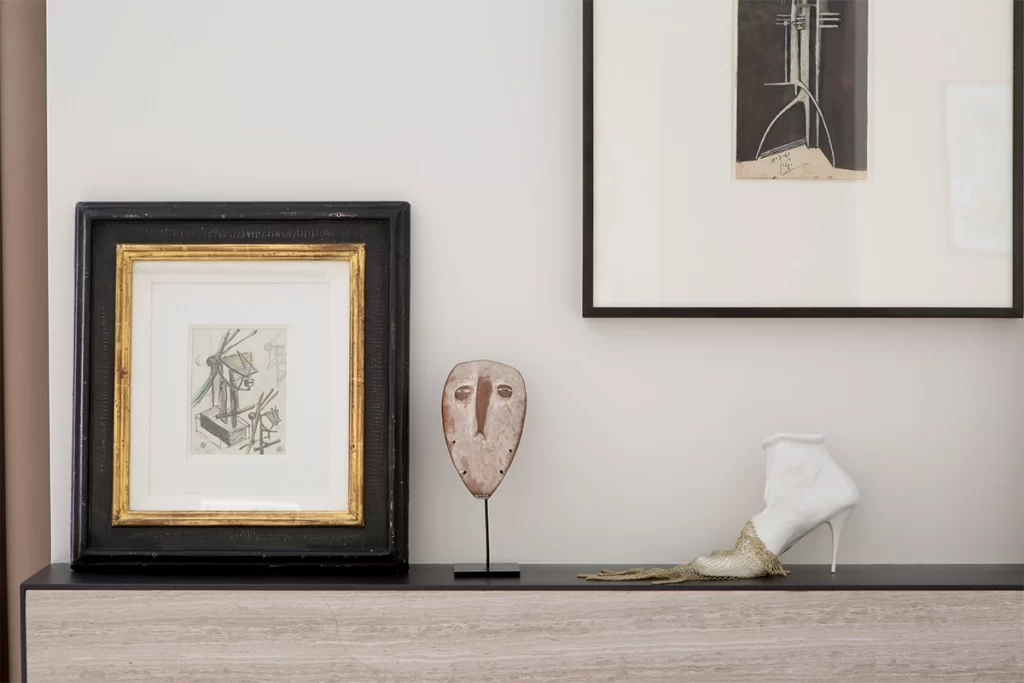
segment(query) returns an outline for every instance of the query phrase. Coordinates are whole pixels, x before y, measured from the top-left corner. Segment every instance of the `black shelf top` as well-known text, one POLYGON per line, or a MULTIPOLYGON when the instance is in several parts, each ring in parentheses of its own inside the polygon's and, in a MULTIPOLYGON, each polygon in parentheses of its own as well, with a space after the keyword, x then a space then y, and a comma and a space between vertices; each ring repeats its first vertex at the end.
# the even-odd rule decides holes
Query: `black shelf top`
POLYGON ((790 576, 749 580, 692 582, 668 586, 654 586, 647 582, 591 582, 576 578, 577 574, 596 572, 605 567, 593 565, 522 565, 519 579, 455 579, 451 564, 412 565, 406 575, 283 574, 274 572, 221 574, 104 574, 72 572, 67 564, 51 564, 25 581, 21 590, 408 590, 592 590, 785 590, 804 591, 839 590, 1024 590, 1024 564, 983 565, 975 564, 945 565, 840 565, 832 575, 828 565, 790 565, 790 576))

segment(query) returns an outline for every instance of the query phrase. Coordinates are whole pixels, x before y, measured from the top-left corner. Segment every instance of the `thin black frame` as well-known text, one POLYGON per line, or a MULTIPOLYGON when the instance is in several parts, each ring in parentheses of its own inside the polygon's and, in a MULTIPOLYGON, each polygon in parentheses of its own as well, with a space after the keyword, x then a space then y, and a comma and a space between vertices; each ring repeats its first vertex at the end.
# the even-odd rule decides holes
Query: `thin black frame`
POLYGON ((1024 317, 1024 0, 1014 0, 1013 35, 1014 74, 1013 79, 1013 215, 1012 238, 1013 304, 1007 308, 919 307, 599 307, 594 305, 594 107, 594 0, 583 0, 583 299, 582 312, 584 318, 1018 318, 1024 317))
POLYGON ((77 207, 71 566, 75 571, 245 570, 262 569, 403 572, 408 569, 408 455, 410 247, 410 206, 405 202, 249 203, 78 203, 77 207), (364 527, 161 526, 128 527, 112 526, 112 429, 115 265, 117 244, 311 244, 344 242, 365 244, 364 443, 364 527))

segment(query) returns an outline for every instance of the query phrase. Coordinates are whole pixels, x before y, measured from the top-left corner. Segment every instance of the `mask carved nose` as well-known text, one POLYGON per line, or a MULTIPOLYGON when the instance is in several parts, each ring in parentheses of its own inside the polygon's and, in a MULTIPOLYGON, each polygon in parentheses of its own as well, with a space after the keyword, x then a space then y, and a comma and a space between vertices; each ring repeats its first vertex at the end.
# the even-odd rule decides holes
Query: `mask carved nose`
POLYGON ((487 415, 487 411, 492 391, 492 384, 490 378, 486 377, 480 377, 478 381, 476 396, 476 412, 477 434, 484 436, 484 431, 487 415))

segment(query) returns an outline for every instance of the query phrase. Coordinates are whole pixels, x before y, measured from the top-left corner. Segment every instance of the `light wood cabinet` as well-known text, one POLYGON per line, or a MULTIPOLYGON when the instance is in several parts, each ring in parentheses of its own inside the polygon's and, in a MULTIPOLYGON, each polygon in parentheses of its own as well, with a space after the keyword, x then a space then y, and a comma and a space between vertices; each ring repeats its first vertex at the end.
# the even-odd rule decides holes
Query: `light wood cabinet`
POLYGON ((34 683, 77 681, 289 681, 294 683, 333 681, 659 681, 760 681, 856 682, 965 680, 1020 683, 1024 678, 1024 590, 1000 590, 856 590, 646 589, 571 589, 572 584, 539 588, 501 584, 467 590, 460 587, 368 585, 326 590, 315 580, 304 590, 300 579, 279 590, 270 585, 199 588, 122 586, 107 577, 85 589, 66 586, 61 591, 29 587, 23 590, 28 680, 34 683))

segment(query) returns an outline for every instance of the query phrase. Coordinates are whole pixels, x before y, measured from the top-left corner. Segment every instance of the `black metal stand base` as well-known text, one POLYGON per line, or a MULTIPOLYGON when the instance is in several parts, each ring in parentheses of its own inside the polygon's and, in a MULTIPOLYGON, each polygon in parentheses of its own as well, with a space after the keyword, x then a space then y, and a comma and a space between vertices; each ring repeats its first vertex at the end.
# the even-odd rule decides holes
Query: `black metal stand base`
POLYGON ((491 563, 490 556, 489 513, 488 499, 484 499, 485 535, 485 563, 454 564, 454 578, 520 578, 519 564, 514 563, 491 563))
POLYGON ((494 563, 490 565, 489 570, 486 564, 481 563, 454 564, 454 575, 456 579, 465 578, 520 578, 520 569, 518 563, 494 563))

